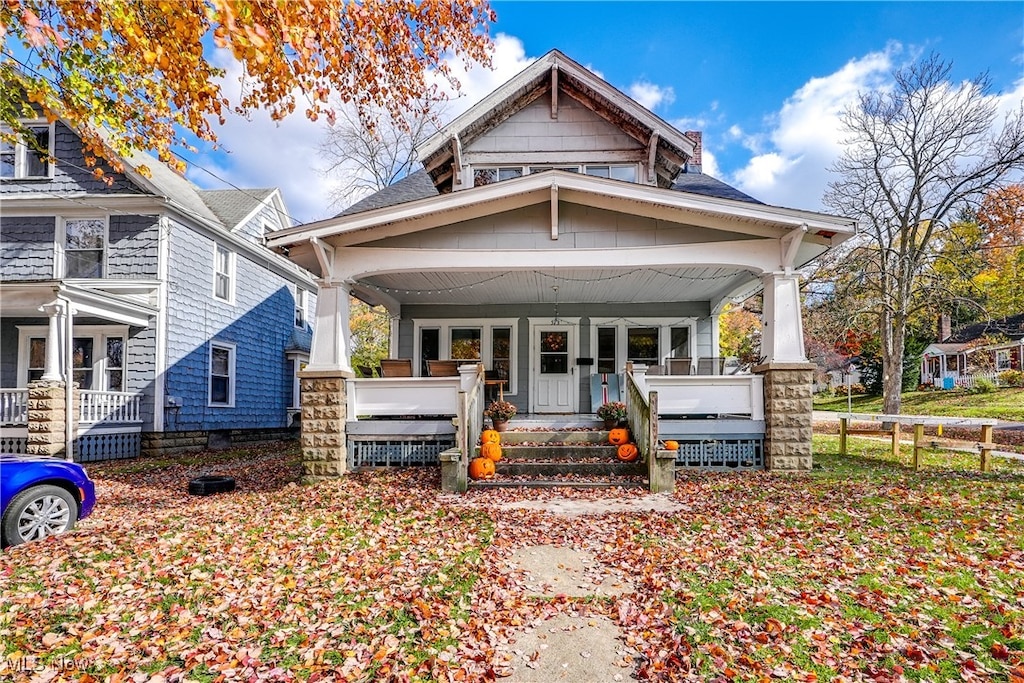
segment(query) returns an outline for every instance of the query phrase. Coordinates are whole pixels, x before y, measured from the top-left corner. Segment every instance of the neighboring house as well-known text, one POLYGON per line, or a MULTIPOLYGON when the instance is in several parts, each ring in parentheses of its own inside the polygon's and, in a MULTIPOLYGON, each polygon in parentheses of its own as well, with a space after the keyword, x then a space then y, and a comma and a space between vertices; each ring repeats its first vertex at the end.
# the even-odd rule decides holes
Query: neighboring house
POLYGON ((77 425, 71 442, 78 460, 133 456, 142 451, 195 449, 242 439, 282 436, 293 422, 299 401, 296 373, 308 357, 316 299, 311 274, 263 246, 264 235, 292 224, 278 189, 204 191, 145 154, 126 160, 123 174, 108 170, 109 184, 94 177, 83 156, 79 138, 65 123, 40 121, 35 127, 53 160, 41 159, 23 144, 0 148, 0 383, 0 417, 3 451, 25 450, 31 412, 26 410, 29 384, 63 385, 69 364, 79 388, 72 413, 77 425), (139 164, 149 167, 150 178, 139 173, 139 164))
MULTIPOLYGON (((424 167, 333 218, 276 232, 267 242, 322 277, 317 325, 303 399, 347 403, 347 416, 303 423, 307 477, 330 476, 370 462, 363 453, 402 455, 412 434, 433 438, 436 449, 460 439, 446 416, 457 413, 459 382, 428 376, 432 359, 482 365, 485 381, 502 384, 505 398, 529 415, 590 414, 608 375, 620 375, 623 398, 629 386, 661 393, 660 415, 679 419, 660 434, 683 434, 686 442, 773 441, 777 447, 774 467, 810 467, 810 367, 803 346, 797 268, 855 233, 853 220, 801 210, 769 206, 701 172, 701 133, 681 132, 558 51, 551 51, 418 148, 424 167), (807 397, 805 412, 788 432, 764 415, 762 375, 730 376, 719 360, 718 316, 726 302, 764 290, 763 373, 793 363, 783 381, 800 383, 793 396, 807 397), (412 378, 353 379, 347 329, 349 293, 387 308, 393 320, 390 355, 410 360, 412 378), (420 423, 371 418, 441 415, 433 432, 420 423), (745 419, 709 421, 738 413, 745 419), (800 447, 785 444, 794 433, 800 447)), ((474 397, 472 368, 460 387, 474 397)))
POLYGON ((1024 370, 1024 313, 982 323, 978 323, 951 330, 949 316, 940 317, 938 341, 929 345, 922 353, 921 382, 935 387, 951 389, 959 386, 972 386, 978 378, 996 380, 1000 372, 1008 370, 1024 370))

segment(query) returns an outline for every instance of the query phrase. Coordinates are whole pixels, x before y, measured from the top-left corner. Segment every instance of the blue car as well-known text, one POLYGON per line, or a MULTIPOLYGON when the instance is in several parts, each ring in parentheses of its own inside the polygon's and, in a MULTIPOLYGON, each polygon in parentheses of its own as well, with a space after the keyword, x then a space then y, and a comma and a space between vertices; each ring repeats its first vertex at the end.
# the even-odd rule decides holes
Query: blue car
POLYGON ((78 520, 89 515, 95 504, 95 487, 82 466, 56 458, 22 455, 0 454, 0 508, 2 515, 0 522, 0 544, 7 546, 40 539, 70 530, 78 520))

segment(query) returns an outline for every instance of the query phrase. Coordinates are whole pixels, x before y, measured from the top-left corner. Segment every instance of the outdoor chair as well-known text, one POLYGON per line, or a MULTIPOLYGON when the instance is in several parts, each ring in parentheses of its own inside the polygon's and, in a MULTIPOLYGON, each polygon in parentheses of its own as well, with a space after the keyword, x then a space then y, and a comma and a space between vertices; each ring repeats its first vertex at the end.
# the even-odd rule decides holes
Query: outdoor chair
POLYGON ((382 359, 380 362, 380 372, 382 377, 412 377, 412 359, 382 359))
POLYGON ((718 375, 722 374, 722 367, 723 369, 725 359, 718 357, 708 357, 698 359, 697 366, 697 375, 718 375))
POLYGON ((428 370, 429 377, 444 377, 459 376, 458 366, 460 361, 452 360, 427 360, 428 370))
POLYGON ((672 375, 690 375, 692 368, 692 358, 686 357, 679 358, 670 358, 666 359, 666 366, 667 374, 672 375))

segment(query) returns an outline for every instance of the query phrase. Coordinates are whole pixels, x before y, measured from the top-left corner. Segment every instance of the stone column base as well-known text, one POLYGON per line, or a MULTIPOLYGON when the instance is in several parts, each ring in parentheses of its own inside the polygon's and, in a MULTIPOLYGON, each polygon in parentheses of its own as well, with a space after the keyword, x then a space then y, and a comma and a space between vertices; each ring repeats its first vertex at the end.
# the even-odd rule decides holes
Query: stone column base
MULTIPOLYGON (((67 433, 65 383, 61 381, 46 381, 41 380, 28 383, 28 415, 26 452, 31 455, 55 456, 69 459, 66 437, 67 433)), ((72 410, 77 412, 78 406, 76 394, 72 410)), ((75 421, 72 417, 72 433, 75 428, 75 421)), ((78 386, 73 384, 72 391, 78 386)))
POLYGON ((812 390, 815 365, 810 363, 768 363, 754 368, 754 372, 764 376, 766 434, 765 443, 765 458, 767 469, 775 471, 810 471, 813 465, 812 458, 812 390))
POLYGON ((347 396, 345 380, 353 375, 340 371, 299 372, 301 397, 301 437, 303 473, 302 478, 303 483, 311 483, 344 475, 347 471, 347 456, 345 427, 347 416, 347 396))

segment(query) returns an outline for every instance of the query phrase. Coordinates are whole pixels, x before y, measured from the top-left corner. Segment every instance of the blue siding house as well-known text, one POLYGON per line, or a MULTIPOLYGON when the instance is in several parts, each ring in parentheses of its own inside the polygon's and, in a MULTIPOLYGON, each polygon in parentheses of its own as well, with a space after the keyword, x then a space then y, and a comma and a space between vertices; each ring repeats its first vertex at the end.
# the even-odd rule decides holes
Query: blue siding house
POLYGON ((24 145, 4 143, 0 150, 0 367, 0 450, 24 450, 28 429, 28 385, 41 380, 63 382, 70 375, 78 387, 73 414, 76 425, 73 447, 77 461, 130 456, 143 452, 190 450, 245 440, 278 438, 290 433, 299 402, 296 374, 308 359, 316 301, 316 285, 310 273, 263 246, 264 235, 292 224, 278 189, 201 190, 154 159, 141 154, 125 160, 122 174, 105 168, 106 181, 94 177, 84 158, 78 136, 62 123, 33 122, 33 131, 49 147, 51 158, 42 158, 24 145), (149 178, 138 171, 141 164, 150 170, 149 178))

